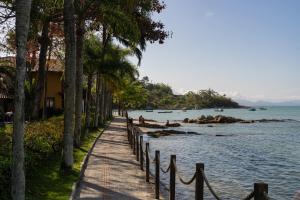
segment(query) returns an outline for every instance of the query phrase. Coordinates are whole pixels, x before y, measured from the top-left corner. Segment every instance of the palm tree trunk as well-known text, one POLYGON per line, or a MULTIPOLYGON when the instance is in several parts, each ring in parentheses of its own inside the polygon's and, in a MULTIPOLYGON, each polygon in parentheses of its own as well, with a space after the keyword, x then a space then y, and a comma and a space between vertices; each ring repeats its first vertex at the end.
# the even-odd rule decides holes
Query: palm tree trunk
POLYGON ((108 88, 107 89, 106 104, 107 105, 106 108, 106 119, 109 119, 110 117, 110 113, 109 115, 110 109, 110 92, 108 88))
POLYGON ((109 100, 110 104, 109 110, 110 109, 109 111, 109 115, 111 119, 113 116, 113 99, 112 92, 110 92, 110 102, 109 100))
POLYGON ((110 92, 111 91, 107 90, 107 95, 106 100, 107 104, 106 113, 106 118, 109 119, 110 117, 109 113, 110 111, 110 92))
POLYGON ((93 78, 93 74, 89 74, 88 77, 87 90, 87 94, 86 109, 86 113, 85 128, 87 134, 89 132, 90 124, 90 119, 91 111, 90 113, 91 103, 91 93, 93 78))
POLYGON ((101 85, 100 97, 99 98, 100 100, 99 105, 100 103, 99 118, 99 124, 103 124, 103 97, 104 87, 103 82, 104 84, 104 79, 101 79, 100 85, 101 85))
POLYGON ((49 27, 50 23, 49 20, 46 20, 43 25, 42 31, 42 35, 39 41, 40 45, 39 63, 38 78, 35 94, 34 103, 33 102, 34 108, 33 107, 32 117, 33 119, 37 119, 39 116, 42 98, 44 93, 45 84, 46 74, 45 68, 46 64, 47 51, 49 44, 49 37, 48 39, 49 27))
POLYGON ((101 92, 100 94, 101 90, 100 88, 101 86, 101 80, 100 80, 101 78, 99 73, 97 73, 96 88, 96 105, 94 117, 94 126, 95 128, 98 127, 99 120, 100 104, 100 96, 101 92))
POLYGON ((16 45, 17 49, 16 56, 16 82, 15 87, 14 108, 15 108, 13 124, 13 133, 12 156, 12 171, 11 184, 12 182, 11 195, 13 200, 25 200, 25 183, 24 160, 25 155, 24 150, 24 101, 25 103, 24 85, 26 69, 26 48, 29 25, 30 20, 31 0, 16 0, 16 45))
POLYGON ((104 100, 103 98, 104 104, 104 110, 103 108, 104 116, 103 118, 105 122, 107 119, 107 109, 108 105, 107 102, 108 104, 107 99, 107 95, 108 97, 107 90, 107 86, 105 82, 104 87, 104 97, 103 95, 104 100))
POLYGON ((101 123, 104 123, 105 119, 105 82, 103 79, 102 83, 102 87, 101 98, 101 123))
POLYGON ((80 147, 81 129, 82 108, 83 92, 83 60, 82 56, 83 54, 83 50, 84 32, 85 34, 84 25, 84 20, 80 19, 79 20, 76 27, 77 29, 77 35, 76 40, 77 38, 76 45, 76 55, 77 53, 76 60, 76 83, 75 112, 75 130, 74 134, 75 138, 74 143, 76 147, 80 147))
POLYGON ((74 13, 74 9, 73 0, 64 0, 64 23, 65 45, 65 73, 64 92, 64 96, 65 100, 64 105, 64 139, 63 150, 62 165, 62 169, 68 171, 73 167, 74 158, 73 160, 73 138, 74 130, 75 98, 75 87, 76 65, 76 49, 75 32, 74 13))

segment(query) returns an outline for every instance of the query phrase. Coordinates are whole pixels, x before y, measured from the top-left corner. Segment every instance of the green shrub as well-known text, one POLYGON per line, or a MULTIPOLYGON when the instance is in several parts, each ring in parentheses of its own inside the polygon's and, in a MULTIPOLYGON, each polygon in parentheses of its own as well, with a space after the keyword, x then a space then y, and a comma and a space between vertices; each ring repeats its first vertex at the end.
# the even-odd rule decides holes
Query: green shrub
MULTIPOLYGON (((62 138, 63 130, 63 118, 62 116, 50 118, 49 120, 37 122, 27 123, 25 128, 25 132, 24 139, 26 156, 25 158, 26 176, 30 176, 32 171, 42 162, 40 161, 46 160, 52 155, 56 153, 61 151, 63 136, 62 138)), ((10 181, 11 169, 10 167, 11 163, 12 129, 12 125, 6 125, 0 129, 0 199, 10 199, 10 181)))

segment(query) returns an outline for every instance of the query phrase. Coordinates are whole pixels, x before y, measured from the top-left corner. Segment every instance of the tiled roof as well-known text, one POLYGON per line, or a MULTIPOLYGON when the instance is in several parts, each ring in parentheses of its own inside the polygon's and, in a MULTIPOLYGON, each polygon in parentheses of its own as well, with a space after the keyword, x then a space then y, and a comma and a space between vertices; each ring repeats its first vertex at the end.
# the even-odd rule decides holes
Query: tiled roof
MULTIPOLYGON (((52 60, 47 61, 46 66, 46 68, 48 64, 48 71, 55 72, 63 72, 64 70, 64 66, 62 62, 57 59, 50 59, 52 60)), ((9 57, 0 57, 0 67, 3 66, 16 67, 16 61, 15 57, 11 56, 7 56, 9 57)), ((34 71, 38 71, 38 61, 37 63, 33 69, 31 70, 34 71)))

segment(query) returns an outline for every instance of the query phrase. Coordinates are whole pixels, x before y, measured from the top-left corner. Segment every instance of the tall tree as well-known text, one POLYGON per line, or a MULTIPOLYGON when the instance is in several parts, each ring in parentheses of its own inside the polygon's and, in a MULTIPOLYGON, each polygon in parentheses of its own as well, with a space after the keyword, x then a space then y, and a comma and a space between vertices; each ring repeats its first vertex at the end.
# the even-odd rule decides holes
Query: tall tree
POLYGON ((39 40, 40 46, 39 62, 38 79, 36 87, 36 92, 34 100, 34 105, 33 109, 32 116, 36 120, 39 116, 40 107, 44 89, 45 84, 46 72, 45 68, 46 62, 46 57, 49 44, 49 40, 48 36, 50 23, 50 21, 48 20, 44 22, 42 30, 42 34, 39 40))
POLYGON ((25 183, 24 160, 24 104, 25 100, 24 87, 26 68, 26 47, 29 28, 30 16, 31 4, 31 0, 16 0, 16 45, 17 49, 16 56, 16 74, 15 95, 14 99, 15 103, 14 121, 13 132, 13 148, 12 171, 12 185, 11 192, 13 200, 25 200, 25 183))
POLYGON ((75 0, 75 10, 77 15, 76 26, 76 81, 75 108, 75 119, 74 140, 74 145, 77 147, 81 146, 80 145, 81 131, 82 111, 83 89, 83 46, 85 31, 85 24, 86 12, 87 14, 85 7, 87 3, 88 2, 84 1, 75 0))
MULTIPOLYGON (((57 35, 57 29, 52 28, 58 26, 53 26, 53 21, 60 21, 62 14, 63 0, 57 0, 54 2, 47 0, 34 0, 32 7, 31 15, 34 19, 31 24, 36 30, 34 34, 36 38, 39 31, 41 33, 37 40, 40 46, 39 51, 38 74, 37 80, 35 88, 35 94, 33 104, 32 118, 37 119, 39 116, 43 96, 45 97, 44 92, 45 94, 45 86, 47 81, 46 78, 46 60, 48 48, 51 44, 51 39, 49 35, 57 35)), ((44 119, 44 112, 43 117, 44 119)))
POLYGON ((65 66, 64 99, 64 139, 63 152, 62 169, 67 170, 71 169, 74 161, 73 156, 73 145, 74 125, 75 103, 75 87, 76 65, 76 51, 75 28, 74 9, 73 0, 64 0, 64 24, 65 46, 65 66))

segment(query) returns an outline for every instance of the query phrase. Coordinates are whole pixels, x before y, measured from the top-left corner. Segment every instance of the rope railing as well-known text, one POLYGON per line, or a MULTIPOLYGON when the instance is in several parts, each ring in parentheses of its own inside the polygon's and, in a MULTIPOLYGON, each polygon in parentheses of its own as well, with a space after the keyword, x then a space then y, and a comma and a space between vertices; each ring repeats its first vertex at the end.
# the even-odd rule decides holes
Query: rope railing
POLYGON ((189 181, 185 181, 183 177, 182 179, 182 176, 179 171, 175 162, 174 165, 176 173, 177 174, 180 181, 182 183, 186 185, 190 185, 192 182, 193 184, 193 182, 196 178, 196 171, 193 176, 189 181))
MULTIPOLYGON (((146 182, 149 182, 150 176, 150 159, 155 165, 155 199, 159 199, 160 193, 160 172, 165 174, 170 173, 169 178, 170 178, 169 187, 169 200, 175 200, 176 174, 180 182, 185 185, 191 185, 195 180, 195 200, 204 200, 204 184, 206 185, 209 191, 216 200, 222 200, 215 191, 205 175, 203 163, 197 163, 195 172, 191 179, 187 180, 180 172, 176 164, 176 155, 172 155, 168 166, 165 171, 164 168, 160 166, 160 151, 156 150, 155 153, 155 158, 151 157, 151 152, 149 142, 144 143, 143 139, 143 135, 139 133, 138 129, 133 125, 133 120, 128 118, 127 119, 127 135, 130 146, 133 150, 133 154, 136 155, 136 160, 140 162, 141 171, 142 169, 143 171, 145 166, 146 178, 146 182)), ((268 200, 272 199, 268 195, 268 185, 264 183, 254 183, 254 190, 244 198, 241 200, 251 200, 252 198, 255 200, 268 200)))
POLYGON ((196 178, 196 173, 194 173, 193 177, 188 181, 184 181, 184 179, 179 175, 181 174, 177 173, 178 175, 178 179, 179 177, 180 182, 186 185, 191 185, 189 184, 193 183, 196 178))
POLYGON ((170 164, 165 171, 161 166, 160 169, 164 174, 168 173, 170 169, 170 164))
POLYGON ((213 189, 208 180, 204 172, 205 171, 201 169, 201 172, 204 179, 204 181, 206 184, 206 185, 211 193, 215 198, 215 199, 220 200, 222 199, 216 194, 216 193, 213 189))
POLYGON ((249 195, 242 199, 243 200, 251 200, 254 196, 254 191, 252 191, 249 195))

